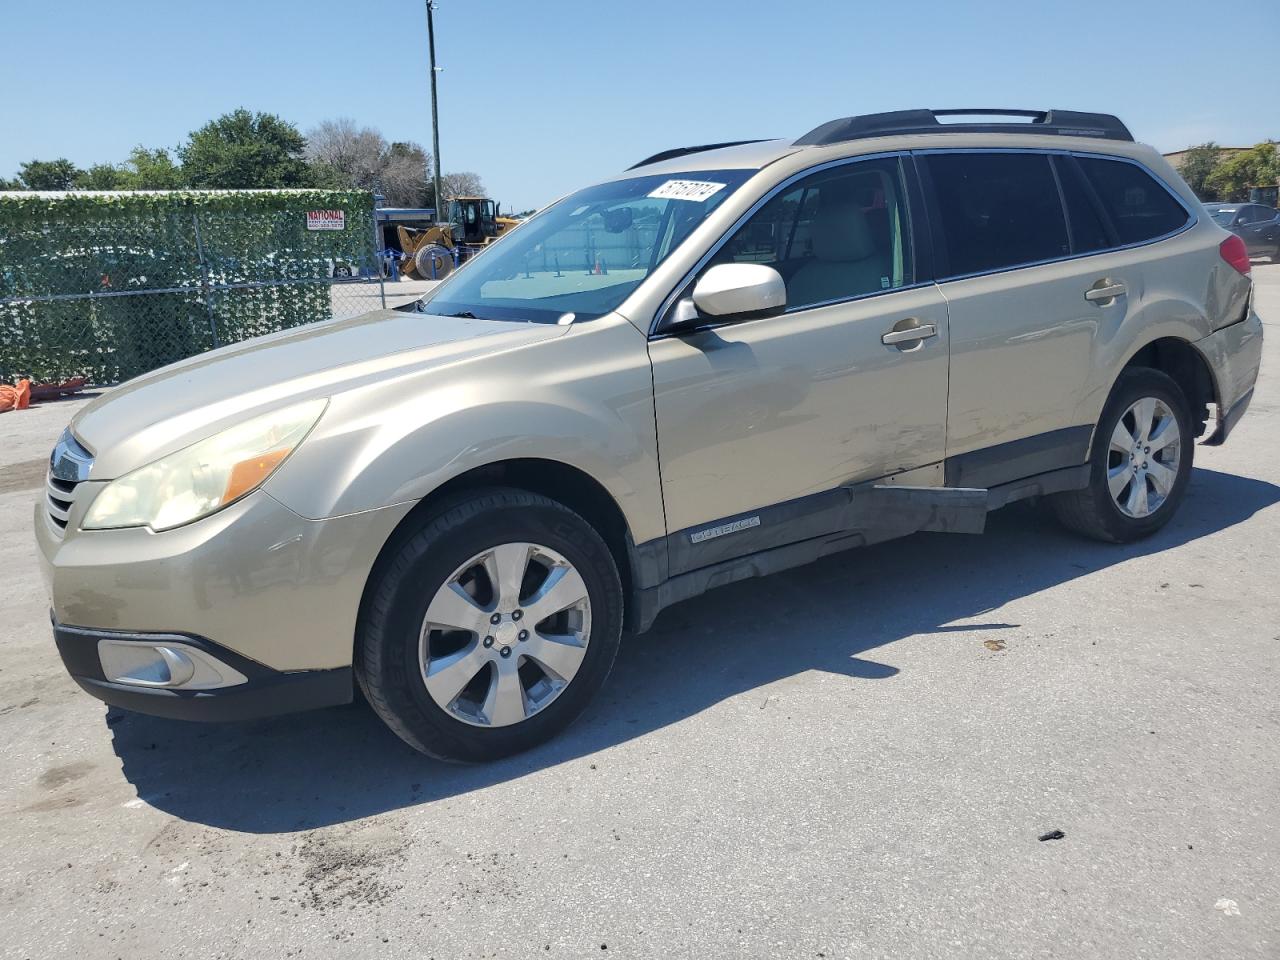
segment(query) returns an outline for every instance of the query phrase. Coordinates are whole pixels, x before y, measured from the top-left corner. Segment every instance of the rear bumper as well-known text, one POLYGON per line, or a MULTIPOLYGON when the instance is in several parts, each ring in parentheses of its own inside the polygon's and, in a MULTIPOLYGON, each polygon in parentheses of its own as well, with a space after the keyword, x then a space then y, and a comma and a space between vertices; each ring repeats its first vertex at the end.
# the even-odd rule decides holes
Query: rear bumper
POLYGON ((206 639, 197 636, 97 630, 63 625, 53 622, 55 642, 66 669, 83 690, 106 703, 131 711, 165 718, 200 721, 239 721, 348 703, 353 699, 352 672, 350 668, 286 672, 273 670, 206 639), (122 641, 168 641, 204 652, 244 676, 244 682, 214 689, 178 690, 144 687, 107 680, 99 655, 99 642, 103 640, 122 641))
POLYGON ((1217 405, 1217 420, 1214 431, 1203 441, 1210 446, 1223 443, 1249 407, 1260 368, 1263 338, 1262 322, 1256 313, 1251 309, 1245 319, 1217 331, 1194 344, 1205 359, 1213 375, 1217 405))

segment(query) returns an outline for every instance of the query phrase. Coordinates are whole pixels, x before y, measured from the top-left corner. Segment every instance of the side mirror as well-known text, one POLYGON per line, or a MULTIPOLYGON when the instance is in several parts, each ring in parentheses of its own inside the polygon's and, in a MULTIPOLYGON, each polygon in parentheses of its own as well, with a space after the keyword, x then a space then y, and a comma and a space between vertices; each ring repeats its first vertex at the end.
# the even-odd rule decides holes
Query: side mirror
POLYGON ((713 266, 696 283, 691 297, 678 302, 659 328, 663 332, 690 330, 714 324, 758 319, 781 314, 786 310, 786 288, 782 277, 774 268, 762 264, 730 263, 713 266))

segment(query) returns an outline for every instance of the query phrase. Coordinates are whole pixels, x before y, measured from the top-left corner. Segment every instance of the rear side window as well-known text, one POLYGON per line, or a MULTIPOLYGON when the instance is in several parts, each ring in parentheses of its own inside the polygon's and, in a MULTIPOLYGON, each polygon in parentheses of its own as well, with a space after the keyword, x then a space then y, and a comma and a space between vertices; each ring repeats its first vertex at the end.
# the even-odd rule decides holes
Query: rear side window
POLYGON ((1093 186, 1123 245, 1147 241, 1176 232, 1188 223, 1188 214, 1167 190, 1138 165, 1129 162, 1092 157, 1079 157, 1078 161, 1085 175, 1093 186))
POLYGON ((1044 154, 994 153, 931 154, 924 158, 934 187, 950 277, 1004 269, 1062 257, 1071 253, 1063 211, 1049 157, 1044 154))

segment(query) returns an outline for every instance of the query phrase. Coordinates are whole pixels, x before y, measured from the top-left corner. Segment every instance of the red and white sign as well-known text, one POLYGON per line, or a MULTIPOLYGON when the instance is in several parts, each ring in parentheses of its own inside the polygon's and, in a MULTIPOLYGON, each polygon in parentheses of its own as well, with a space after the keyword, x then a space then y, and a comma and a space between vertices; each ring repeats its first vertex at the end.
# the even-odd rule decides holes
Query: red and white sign
POLYGON ((340 231, 345 229, 345 212, 341 210, 311 210, 306 212, 307 229, 311 231, 336 230, 340 231))

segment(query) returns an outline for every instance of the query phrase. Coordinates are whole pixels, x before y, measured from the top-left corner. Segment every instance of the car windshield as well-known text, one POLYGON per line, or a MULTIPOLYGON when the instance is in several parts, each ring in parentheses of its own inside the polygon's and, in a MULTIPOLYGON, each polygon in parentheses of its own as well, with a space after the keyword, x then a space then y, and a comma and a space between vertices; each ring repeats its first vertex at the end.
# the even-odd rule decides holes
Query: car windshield
POLYGON ((1232 225, 1238 208, 1211 208, 1210 211, 1212 217, 1215 222, 1221 225, 1232 225))
POLYGON ((597 185, 574 193, 511 231, 499 244, 449 277, 425 298, 421 310, 430 314, 555 323, 568 313, 578 320, 594 319, 615 309, 706 217, 751 176, 754 170, 704 170, 695 172, 636 177, 597 185))

